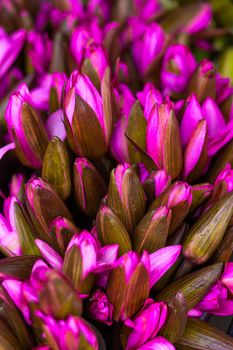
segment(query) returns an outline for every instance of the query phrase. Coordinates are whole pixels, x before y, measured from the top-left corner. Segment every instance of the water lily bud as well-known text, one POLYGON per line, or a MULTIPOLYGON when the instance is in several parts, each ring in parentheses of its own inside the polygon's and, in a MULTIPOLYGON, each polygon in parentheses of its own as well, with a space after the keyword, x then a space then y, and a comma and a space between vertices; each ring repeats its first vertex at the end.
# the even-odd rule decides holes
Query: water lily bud
POLYGON ((122 321, 134 315, 143 305, 149 293, 149 263, 148 256, 145 252, 140 259, 136 252, 131 251, 120 257, 116 263, 115 268, 111 272, 108 280, 107 289, 107 295, 110 302, 114 307, 113 314, 113 319, 117 321, 121 319, 122 321))
POLYGON ((175 343, 183 334, 185 330, 187 321, 187 313, 186 302, 183 293, 179 292, 177 292, 177 294, 172 297, 171 298, 167 303, 168 309, 168 314, 165 323, 160 332, 161 335, 172 343, 175 343))
POLYGON ((113 212, 109 207, 103 206, 99 211, 97 217, 97 231, 98 237, 102 245, 117 244, 119 245, 119 255, 122 255, 128 251, 132 250, 131 240, 128 233, 122 223, 119 219, 113 212))
POLYGON ((14 205, 14 220, 16 229, 19 239, 20 244, 22 251, 23 254, 28 255, 40 255, 37 246, 36 248, 35 239, 36 237, 32 227, 29 219, 23 206, 16 202, 14 205))
POLYGON ((164 247, 166 242, 167 237, 171 218, 171 210, 166 207, 160 207, 158 210, 152 211, 145 215, 143 219, 139 223, 135 229, 132 236, 134 250, 140 253, 146 250, 150 253, 152 253, 160 248, 164 247))
POLYGON ((192 201, 192 188, 185 182, 177 181, 164 192, 157 198, 153 201, 149 209, 149 210, 153 210, 157 208, 162 205, 166 205, 170 209, 172 214, 171 221, 169 229, 169 234, 173 233, 177 227, 181 224, 189 211, 192 201))
POLYGON ((80 74, 76 71, 72 73, 72 74, 66 85, 65 96, 63 105, 64 111, 64 120, 68 141, 72 149, 77 155, 92 158, 97 158, 102 156, 107 150, 107 138, 108 132, 103 111, 103 106, 101 97, 99 93, 87 76, 80 74))
POLYGON ((151 156, 159 169, 164 169, 168 175, 170 175, 173 180, 180 174, 182 167, 183 160, 182 159, 182 153, 180 135, 178 123, 173 111, 168 104, 164 104, 158 105, 156 104, 152 109, 147 123, 146 138, 147 151, 151 156))
POLYGON ((213 187, 210 183, 202 183, 204 184, 199 184, 192 186, 192 202, 191 206, 190 211, 191 212, 199 206, 204 202, 206 201, 206 200, 211 194, 213 187))
POLYGON ((216 93, 216 83, 214 66, 213 66, 212 62, 207 60, 202 60, 199 65, 193 73, 191 77, 186 91, 187 91, 188 96, 192 91, 196 95, 199 102, 202 103, 205 99, 208 96, 213 98, 214 100, 216 93))
POLYGON ((219 245, 225 233, 227 227, 230 221, 233 214, 233 193, 229 193, 227 196, 220 200, 205 212, 194 225, 187 235, 183 245, 183 252, 184 256, 192 262, 196 264, 202 264, 208 260, 214 253, 219 245))
POLYGON ((188 350, 197 349, 208 350, 211 343, 211 349, 214 350, 222 349, 227 350, 231 350, 233 346, 233 341, 231 337, 227 335, 221 330, 206 322, 193 318, 189 318, 187 324, 185 331, 182 337, 177 341, 175 345, 177 349, 182 350, 188 350))
POLYGON ((178 292, 182 292, 185 298, 187 309, 188 310, 192 309, 197 303, 203 299, 209 289, 219 278, 222 272, 223 267, 223 263, 218 263, 201 269, 197 271, 187 275, 170 284, 157 296, 157 300, 162 300, 166 302, 178 292))
POLYGON ((42 172, 42 178, 50 183, 58 193, 60 197, 64 199, 68 197, 71 191, 71 178, 69 162, 69 157, 67 151, 63 142, 57 137, 53 137, 50 141, 47 148, 43 159, 42 172))
POLYGON ((49 226, 54 219, 60 216, 66 217, 67 219, 72 220, 71 215, 65 204, 50 184, 44 180, 40 178, 32 178, 27 182, 25 191, 26 195, 27 204, 30 214, 32 220, 35 226, 40 234, 40 237, 46 241, 50 242, 49 231, 49 226))
POLYGON ((11 137, 15 144, 17 156, 24 165, 34 168, 40 168, 42 164, 42 160, 48 143, 48 138, 42 121, 37 111, 33 108, 30 94, 26 85, 22 84, 15 93, 12 94, 9 100, 6 111, 5 117, 11 137))
POLYGON ((113 307, 109 301, 105 293, 99 289, 91 295, 89 300, 88 303, 87 308, 88 316, 89 316, 93 319, 105 324, 110 325, 112 324, 112 321, 113 307))
POLYGON ((75 288, 79 290, 82 294, 88 294, 93 286, 94 278, 92 271, 96 267, 97 255, 97 245, 96 241, 93 236, 86 231, 84 231, 79 235, 74 235, 70 242, 65 254, 64 260, 63 269, 64 274, 70 278, 75 288), (88 254, 88 259, 86 258, 88 254))
POLYGON ((40 308, 44 313, 48 315, 52 315, 57 319, 63 319, 70 315, 75 315, 79 316, 82 312, 82 302, 81 300, 75 291, 65 279, 60 272, 55 270, 47 271, 46 277, 47 281, 43 289, 39 293, 39 304, 40 308))
POLYGON ((146 179, 143 183, 143 187, 146 194, 147 199, 148 203, 151 203, 153 199, 154 199, 160 196, 162 192, 164 192, 171 184, 171 178, 169 175, 168 176, 164 170, 159 170, 157 171, 153 171, 146 179))
POLYGON ((58 253, 62 256, 64 256, 67 247, 73 235, 80 232, 79 228, 76 227, 72 222, 67 219, 63 217, 59 217, 52 221, 49 228, 50 232, 51 242, 52 245, 58 253))
POLYGON ((73 170, 74 192, 75 198, 80 210, 88 216, 93 217, 95 216, 98 210, 101 200, 104 196, 106 194, 107 190, 105 183, 102 177, 98 172, 94 165, 84 158, 77 158, 74 163, 73 170))
POLYGON ((139 221, 143 216, 145 211, 145 205, 146 203, 144 191, 139 179, 134 171, 130 166, 131 165, 125 163, 117 166, 117 168, 113 170, 111 174, 108 192, 108 205, 118 217, 121 221, 125 227, 128 232, 131 233, 133 229, 139 221))
POLYGON ((185 88, 189 80, 190 76, 193 72, 196 67, 196 63, 194 58, 192 54, 189 49, 185 46, 181 44, 175 44, 167 48, 163 61, 161 76, 161 80, 165 91, 168 91, 178 93, 182 92, 185 88))

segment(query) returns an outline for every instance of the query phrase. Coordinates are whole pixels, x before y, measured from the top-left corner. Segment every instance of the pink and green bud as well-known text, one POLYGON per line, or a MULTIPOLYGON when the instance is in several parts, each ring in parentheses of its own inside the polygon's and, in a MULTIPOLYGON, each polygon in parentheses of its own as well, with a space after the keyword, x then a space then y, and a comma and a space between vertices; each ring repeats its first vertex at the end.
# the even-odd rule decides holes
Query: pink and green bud
POLYGON ((113 320, 112 317, 113 311, 113 307, 109 301, 106 294, 101 290, 99 289, 91 295, 88 303, 87 310, 89 317, 99 322, 109 325, 111 325, 113 320))

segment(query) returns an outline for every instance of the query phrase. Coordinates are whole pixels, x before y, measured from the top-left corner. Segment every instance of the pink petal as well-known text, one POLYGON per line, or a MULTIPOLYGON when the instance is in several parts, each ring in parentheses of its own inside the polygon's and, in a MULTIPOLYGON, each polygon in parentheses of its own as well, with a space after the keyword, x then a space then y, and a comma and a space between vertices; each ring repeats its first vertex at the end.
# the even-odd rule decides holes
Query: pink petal
POLYGON ((2 159, 4 155, 10 151, 15 149, 15 147, 16 147, 14 142, 11 143, 5 146, 0 148, 0 159, 2 159))

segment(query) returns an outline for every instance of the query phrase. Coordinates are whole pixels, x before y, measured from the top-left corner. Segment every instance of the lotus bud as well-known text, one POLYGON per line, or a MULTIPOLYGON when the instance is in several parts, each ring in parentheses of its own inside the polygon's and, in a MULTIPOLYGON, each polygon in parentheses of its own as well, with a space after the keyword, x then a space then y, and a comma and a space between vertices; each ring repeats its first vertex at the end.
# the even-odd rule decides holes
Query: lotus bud
POLYGON ((58 193, 63 200, 68 197, 71 191, 71 177, 69 163, 69 157, 65 146, 61 140, 57 137, 53 137, 50 141, 47 148, 43 159, 42 172, 42 178, 50 183, 58 193))
POLYGON ((81 211, 86 215, 91 217, 95 216, 98 210, 101 200, 104 196, 106 194, 107 190, 105 183, 102 177, 98 172, 94 166, 87 159, 83 158, 77 158, 74 163, 73 170, 74 192, 76 201, 81 211))
POLYGON ((103 155, 107 150, 107 146, 109 131, 109 127, 105 121, 105 115, 103 112, 103 104, 99 93, 87 76, 80 74, 76 71, 72 73, 72 74, 66 85, 65 95, 63 107, 64 109, 64 120, 68 141, 72 149, 77 155, 92 158, 97 158, 103 155))
POLYGON ((143 219, 139 223, 135 229, 132 236, 133 238, 133 245, 135 252, 142 253, 145 249, 150 253, 152 253, 165 245, 168 233, 171 217, 171 210, 165 207, 160 207, 158 210, 152 211, 145 215, 143 219))
POLYGON ((172 297, 171 298, 168 302, 167 304, 168 308, 168 313, 165 324, 162 328, 160 332, 161 335, 172 343, 174 343, 179 339, 181 338, 185 330, 187 321, 187 313, 186 304, 184 296, 181 292, 177 292, 177 294, 172 297))
POLYGON ((164 170, 159 170, 151 173, 146 179, 143 183, 143 187, 146 194, 147 200, 151 204, 152 200, 160 196, 171 184, 171 178, 169 175, 168 176, 164 170))
POLYGON ((196 64, 195 59, 192 54, 187 47, 181 44, 175 44, 167 48, 164 58, 162 66, 161 79, 164 89, 171 92, 178 93, 182 92, 185 88, 189 80, 190 76, 196 68, 196 64))
POLYGON ((207 60, 203 60, 196 69, 193 73, 189 81, 189 83, 186 91, 187 91, 189 95, 192 91, 196 95, 199 102, 202 103, 205 99, 208 96, 213 98, 214 100, 216 93, 216 83, 214 67, 212 63, 213 62, 211 62, 207 60))
POLYGON ((111 272, 108 281, 106 290, 109 301, 114 306, 113 315, 113 319, 117 321, 120 320, 125 320, 135 314, 143 305, 149 293, 149 261, 146 251, 140 259, 136 252, 130 251, 122 256, 116 263, 115 268, 111 272))
POLYGON ((109 208, 116 214, 123 224, 128 232, 131 233, 133 229, 143 216, 145 211, 145 195, 141 184, 136 174, 130 166, 130 165, 125 163, 117 166, 117 168, 113 170, 111 174, 108 192, 108 200, 107 200, 109 208))
POLYGON ((97 217, 97 231, 98 237, 102 245, 117 244, 119 245, 119 256, 133 249, 132 248, 131 241, 129 235, 121 222, 118 217, 114 214, 112 210, 105 206, 103 206, 99 211, 97 217))
POLYGON ((18 91, 12 94, 9 100, 6 111, 5 117, 11 137, 15 144, 17 156, 24 165, 34 168, 40 168, 42 164, 42 160, 48 143, 48 138, 42 121, 36 110, 33 108, 30 95, 26 85, 22 84, 18 89, 18 91))
POLYGON ((137 97, 143 107, 144 117, 145 115, 146 120, 148 120, 151 111, 155 103, 160 105, 163 101, 162 96, 159 90, 156 89, 152 83, 149 82, 145 84, 143 89, 142 91, 137 93, 137 97))
POLYGON ((43 288, 39 293, 39 307, 44 313, 48 315, 52 315, 57 319, 61 319, 65 318, 70 315, 75 315, 79 316, 82 312, 82 304, 81 300, 78 296, 74 289, 72 288, 61 274, 60 272, 53 270, 47 272, 46 277, 47 281, 43 288))
POLYGON ((169 234, 173 233, 177 227, 181 224, 189 211, 192 201, 192 188, 187 183, 183 182, 177 181, 160 196, 153 201, 149 209, 149 210, 153 210, 157 208, 162 205, 167 205, 167 207, 171 209, 172 216, 170 225, 169 230, 169 234))
POLYGON ((197 303, 203 299, 209 289, 219 278, 222 272, 223 267, 223 263, 218 263, 201 269, 197 271, 187 275, 170 284, 163 291, 158 294, 157 300, 162 300, 166 302, 172 298, 177 292, 182 292, 184 296, 188 310, 192 309, 197 303))
POLYGON ((175 345, 177 349, 183 350, 184 349, 190 350, 195 348, 200 349, 207 350, 211 343, 211 349, 214 350, 222 349, 227 350, 231 350, 233 346, 233 342, 232 337, 228 336, 222 331, 212 325, 211 325, 206 322, 193 318, 189 318, 187 324, 185 331, 183 335, 177 342, 175 345))
POLYGON ((191 212, 198 207, 204 202, 206 201, 211 194, 213 187, 210 183, 202 183, 204 184, 199 184, 192 186, 192 203, 190 208, 190 212, 191 212))
POLYGON ((25 191, 26 195, 27 204, 31 218, 35 226, 40 234, 41 238, 48 242, 50 241, 49 234, 49 226, 54 219, 60 216, 62 216, 70 220, 72 219, 70 214, 65 204, 50 184, 44 180, 40 178, 32 178, 27 182, 25 191))
POLYGON ((162 302, 156 303, 151 299, 147 299, 141 311, 132 319, 127 319, 124 324, 122 331, 121 340, 124 348, 131 350, 140 348, 149 341, 156 337, 164 323, 166 319, 167 313, 167 308, 166 304, 162 302), (146 328, 145 325, 145 320, 146 322, 146 328))
POLYGON ((97 245, 96 241, 93 236, 86 231, 84 231, 79 235, 74 235, 67 248, 66 253, 64 258, 63 269, 64 274, 70 278, 75 288, 84 294, 88 294, 93 286, 94 278, 92 271, 96 268, 97 260, 97 245))
POLYGON ((159 169, 164 169, 168 175, 170 175, 173 180, 180 174, 182 167, 182 153, 179 129, 177 121, 173 111, 167 104, 162 104, 160 105, 154 105, 153 109, 152 109, 147 123, 146 138, 147 151, 151 156, 159 169))
POLYGON ((88 304, 87 308, 88 316, 92 318, 93 319, 105 324, 110 325, 112 324, 112 321, 113 307, 109 301, 105 293, 99 289, 91 295, 88 304))
POLYGON ((223 237, 233 214, 233 193, 229 193, 227 196, 220 200, 205 212, 200 218, 194 225, 187 235, 183 245, 183 253, 185 257, 195 264, 202 264, 208 260, 214 253, 219 245, 223 237))
POLYGON ((66 74, 65 73, 54 72, 51 76, 51 81, 49 97, 49 108, 51 114, 61 108, 62 97, 62 93, 63 87, 67 80, 66 74))

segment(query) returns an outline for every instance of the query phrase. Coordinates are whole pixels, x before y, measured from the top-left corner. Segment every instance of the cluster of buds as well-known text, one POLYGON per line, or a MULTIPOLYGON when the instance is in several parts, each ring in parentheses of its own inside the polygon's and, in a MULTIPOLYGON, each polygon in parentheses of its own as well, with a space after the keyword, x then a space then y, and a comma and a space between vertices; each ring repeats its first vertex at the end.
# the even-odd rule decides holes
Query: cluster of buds
POLYGON ((219 21, 212 21, 214 11, 209 2, 190 1, 186 6, 158 0, 114 0, 55 0, 49 1, 3 0, 0 4, 0 191, 0 345, 1 349, 70 350, 152 350, 233 349, 233 339, 204 320, 211 316, 233 316, 233 266, 230 261, 233 251, 233 92, 231 79, 220 73, 228 72, 229 58, 225 58, 223 67, 219 73, 211 60, 222 34, 231 35, 223 28, 214 27, 219 21))

